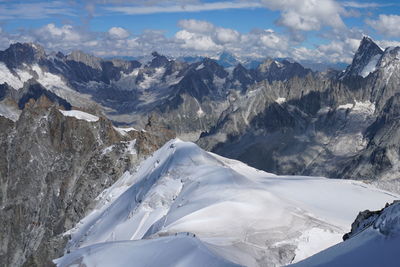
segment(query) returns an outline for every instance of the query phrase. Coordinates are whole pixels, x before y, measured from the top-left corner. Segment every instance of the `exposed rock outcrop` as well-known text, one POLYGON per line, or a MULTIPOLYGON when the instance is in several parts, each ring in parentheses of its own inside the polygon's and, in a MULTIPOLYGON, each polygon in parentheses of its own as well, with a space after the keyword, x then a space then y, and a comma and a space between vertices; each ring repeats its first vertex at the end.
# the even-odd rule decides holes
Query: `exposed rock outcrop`
POLYGON ((0 262, 6 266, 51 266, 51 259, 62 255, 67 237, 62 234, 83 217, 95 202, 96 197, 126 171, 134 171, 140 160, 156 150, 164 141, 159 137, 155 138, 148 132, 131 130, 124 133, 122 129, 117 130, 107 118, 99 117, 97 121, 88 121, 70 116, 64 116, 59 109, 61 108, 45 97, 41 97, 36 101, 31 99, 25 106, 19 119, 15 122, 0 116, 0 230, 0 262))

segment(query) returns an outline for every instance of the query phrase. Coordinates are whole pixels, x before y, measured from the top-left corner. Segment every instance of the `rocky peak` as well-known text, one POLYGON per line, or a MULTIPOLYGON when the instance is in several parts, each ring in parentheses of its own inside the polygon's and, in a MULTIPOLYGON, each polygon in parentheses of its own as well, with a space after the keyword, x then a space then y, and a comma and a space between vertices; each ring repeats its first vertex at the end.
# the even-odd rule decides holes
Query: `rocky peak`
POLYGON ((292 62, 288 60, 284 60, 280 61, 272 59, 267 59, 261 64, 259 66, 256 71, 257 73, 257 80, 259 81, 264 80, 268 80, 269 82, 276 81, 281 81, 288 80, 294 77, 304 77, 309 74, 312 73, 311 69, 305 68, 300 64, 296 62, 292 62))
POLYGON ((149 65, 150 68, 157 68, 162 67, 168 64, 169 62, 168 58, 164 56, 157 53, 158 52, 153 52, 152 54, 153 58, 149 65))
POLYGON ((89 54, 87 54, 81 51, 73 51, 72 53, 67 56, 67 60, 69 60, 77 62, 82 63, 93 68, 94 69, 101 70, 101 59, 89 54))
POLYGON ((385 68, 389 66, 390 65, 394 65, 392 64, 398 65, 400 61, 400 47, 388 47, 384 52, 382 57, 379 63, 379 67, 381 68, 385 68))
POLYGON ((216 74, 218 77, 223 78, 227 77, 228 75, 228 74, 222 66, 218 64, 215 60, 208 58, 204 58, 202 62, 200 63, 202 63, 204 67, 202 70, 207 72, 216 74))
POLYGON ((38 61, 46 56, 46 54, 42 46, 32 43, 21 43, 17 43, 11 44, 9 48, 4 51, 0 51, 0 61, 3 61, 10 68, 14 68, 19 66, 24 63, 30 64, 38 61))
POLYGON ((218 61, 218 64, 226 68, 227 67, 232 67, 238 64, 238 61, 233 54, 226 51, 225 51, 220 54, 217 63, 218 61))
POLYGON ((367 210, 360 212, 353 223, 352 222, 351 231, 343 236, 343 241, 353 237, 368 228, 372 226, 376 229, 382 234, 387 236, 390 235, 398 235, 400 232, 399 222, 400 216, 400 201, 396 200, 392 204, 387 203, 383 209, 376 211, 371 211, 367 210))
POLYGON ((384 52, 370 37, 364 36, 360 43, 360 45, 355 55, 351 64, 346 69, 341 78, 344 78, 350 76, 358 76, 367 77, 370 73, 374 71, 380 59, 384 52))
POLYGON ((276 69, 284 66, 279 62, 273 59, 266 59, 264 62, 259 65, 257 69, 258 71, 263 73, 267 72, 272 69, 276 69))
POLYGON ((233 69, 232 74, 232 79, 235 86, 238 82, 239 83, 242 91, 245 91, 248 87, 250 85, 254 83, 255 81, 254 77, 253 76, 253 72, 247 69, 241 64, 240 63, 233 69))

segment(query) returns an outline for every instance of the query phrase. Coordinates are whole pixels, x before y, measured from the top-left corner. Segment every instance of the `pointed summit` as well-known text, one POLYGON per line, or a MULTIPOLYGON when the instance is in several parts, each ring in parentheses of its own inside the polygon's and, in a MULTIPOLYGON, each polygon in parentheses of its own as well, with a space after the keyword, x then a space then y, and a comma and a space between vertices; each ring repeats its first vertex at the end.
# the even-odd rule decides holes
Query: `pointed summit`
POLYGON ((154 57, 150 63, 149 67, 153 68, 157 68, 165 66, 169 62, 168 58, 164 56, 159 54, 159 53, 155 51, 150 54, 154 57))
POLYGON ((374 42, 372 38, 368 36, 364 36, 360 43, 360 45, 357 52, 362 51, 368 50, 370 51, 374 51, 377 53, 383 53, 383 49, 382 49, 374 42))
POLYGON ((42 58, 46 56, 44 49, 40 45, 32 43, 22 43, 16 42, 18 43, 11 44, 9 48, 4 51, 0 52, 0 60, 6 63, 9 68, 15 68, 19 66, 24 63, 30 64, 36 62, 42 58))
POLYGON ((86 53, 82 51, 78 50, 74 50, 67 56, 67 60, 74 61, 80 63, 82 63, 94 69, 101 70, 101 63, 102 59, 86 53))
POLYGON ((233 54, 229 52, 225 51, 220 54, 218 59, 217 62, 220 65, 226 68, 228 67, 232 67, 236 66, 239 62, 233 54))
POLYGON ((370 73, 374 71, 378 63, 384 52, 370 37, 364 36, 360 43, 360 45, 353 59, 352 64, 347 67, 342 77, 343 78, 350 76, 358 76, 367 77, 370 73))

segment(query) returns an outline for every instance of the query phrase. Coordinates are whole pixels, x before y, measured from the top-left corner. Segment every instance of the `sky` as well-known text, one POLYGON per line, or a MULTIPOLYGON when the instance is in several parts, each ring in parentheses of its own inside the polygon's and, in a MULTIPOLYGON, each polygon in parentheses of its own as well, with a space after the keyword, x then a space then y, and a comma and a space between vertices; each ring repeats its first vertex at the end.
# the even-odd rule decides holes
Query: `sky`
POLYGON ((67 53, 78 49, 101 57, 135 57, 147 55, 154 51, 173 57, 196 55, 214 57, 225 51, 229 52, 242 59, 248 58, 259 59, 268 57, 291 58, 300 62, 304 61, 337 63, 338 62, 350 63, 363 35, 371 36, 383 49, 390 46, 400 45, 400 3, 396 0, 355 1, 333 0, 165 0, 57 0, 53 1, 49 0, 0 0, 0 49, 5 49, 13 42, 32 42, 40 44, 48 51, 59 51, 67 53))

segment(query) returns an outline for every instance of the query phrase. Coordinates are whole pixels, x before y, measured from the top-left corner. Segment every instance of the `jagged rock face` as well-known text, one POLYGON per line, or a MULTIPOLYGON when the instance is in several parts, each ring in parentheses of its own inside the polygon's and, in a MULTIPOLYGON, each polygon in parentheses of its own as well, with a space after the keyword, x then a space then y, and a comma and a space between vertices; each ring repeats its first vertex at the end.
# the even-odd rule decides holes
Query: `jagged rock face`
POLYGON ((29 64, 42 60, 45 56, 45 52, 42 46, 31 44, 26 44, 17 43, 10 45, 10 47, 4 51, 0 51, 0 61, 5 62, 9 68, 14 68, 18 67, 24 63, 29 64))
POLYGON ((398 162, 400 158, 400 124, 398 119, 400 115, 400 94, 396 94, 388 100, 386 104, 379 114, 377 118, 367 129, 365 133, 366 139, 368 143, 367 147, 361 153, 351 160, 341 174, 345 177, 361 177, 365 179, 370 179, 379 185, 389 190, 399 190, 400 180, 399 178, 400 170, 398 162))
POLYGON ((399 219, 400 202, 396 199, 392 204, 386 203, 385 207, 380 210, 374 211, 367 210, 360 212, 351 226, 351 231, 347 233, 342 237, 344 241, 355 236, 365 230, 369 227, 373 226, 373 228, 378 230, 381 234, 392 237, 397 236, 400 232, 399 226, 398 222, 400 218, 399 219))
MULTIPOLYGON (((52 96, 43 90, 32 94, 31 87, 38 82, 46 90, 65 100, 73 106, 99 106, 116 124, 133 124, 140 128, 145 128, 151 113, 159 123, 184 139, 195 141, 203 133, 198 142, 202 147, 227 156, 237 158, 264 170, 285 174, 293 173, 339 177, 366 178, 364 176, 381 176, 376 164, 371 166, 374 171, 357 172, 357 165, 364 161, 358 158, 370 145, 370 138, 365 134, 367 129, 378 117, 390 99, 397 94, 400 79, 399 48, 390 48, 383 51, 369 38, 364 37, 351 65, 341 75, 336 72, 316 73, 295 63, 284 60, 267 60, 256 69, 249 70, 241 65, 226 70, 214 60, 203 58, 193 63, 178 62, 154 52, 150 61, 142 65, 138 62, 118 60, 105 60, 78 52, 65 56, 61 54, 39 57, 38 67, 23 69, 9 69, 18 80, 8 79, 16 86, 23 84, 22 90, 7 86, 6 95, 17 102, 24 97, 23 104, 38 95, 52 96), (57 86, 48 81, 54 78, 58 77, 57 86)), ((380 150, 373 153, 373 158, 382 163, 394 161, 387 160, 386 145, 376 145, 380 150)))
POLYGON ((217 61, 219 65, 225 68, 232 67, 234 67, 241 63, 236 59, 234 55, 226 51, 224 51, 224 52, 220 54, 217 61))
POLYGON ((276 81, 282 81, 290 79, 294 77, 304 77, 313 72, 309 69, 307 69, 298 63, 294 62, 289 62, 288 60, 278 61, 271 59, 269 59, 264 62, 258 66, 256 74, 257 81, 268 80, 269 82, 276 81))
POLYGON ((6 266, 50 266, 52 259, 63 254, 63 248, 68 238, 62 234, 81 219, 90 209, 99 194, 108 187, 126 171, 133 171, 141 159, 151 153, 167 140, 162 137, 154 137, 148 133, 131 131, 123 135, 118 132, 107 119, 101 118, 93 122, 64 116, 49 99, 42 97, 36 102, 32 100, 26 105, 19 119, 15 122, 0 116, 0 181, 1 185, 0 198, 0 262, 6 266), (136 139, 136 143, 130 140, 136 139))
POLYGON ((382 49, 376 44, 368 37, 364 37, 361 42, 359 48, 354 57, 351 65, 349 65, 344 73, 343 72, 342 78, 345 78, 349 76, 358 76, 367 77, 375 68, 377 64, 383 53, 382 49))
MULTIPOLYGON (((143 65, 136 61, 112 60, 105 60, 76 50, 67 56, 61 53, 46 55, 42 47, 31 44, 17 44, 4 51, 1 58, 6 65, 3 69, 6 78, 0 79, 0 83, 6 82, 13 91, 12 98, 22 106, 31 98, 35 99, 43 94, 50 98, 55 98, 68 109, 69 104, 76 107, 98 106, 111 119, 118 124, 132 124, 139 128, 144 128, 149 114, 157 113, 169 127, 181 136, 193 136, 188 140, 195 140, 201 131, 208 131, 214 125, 224 109, 229 105, 229 94, 235 95, 237 91, 244 93, 249 87, 262 80, 274 81, 278 80, 282 81, 295 77, 304 77, 312 72, 297 63, 292 63, 288 61, 267 61, 256 70, 249 70, 238 64, 230 74, 215 60, 204 58, 197 62, 191 64, 173 60, 154 52, 150 61, 143 65), (12 57, 13 51, 24 56, 24 61, 12 57)), ((223 61, 233 61, 234 57, 225 53, 220 56, 223 61)))
POLYGON ((240 90, 238 91, 244 92, 253 84, 256 82, 255 73, 254 71, 248 70, 240 64, 239 64, 233 69, 232 76, 232 82, 231 80, 232 85, 231 86, 240 90))
POLYGON ((70 110, 72 105, 65 100, 53 93, 45 89, 42 85, 38 84, 33 84, 28 86, 26 91, 19 100, 18 105, 21 110, 25 107, 25 104, 29 102, 32 99, 37 101, 40 97, 44 96, 49 99, 53 102, 55 102, 59 105, 64 107, 64 109, 70 110))
MULTIPOLYGON (((398 98, 400 79, 399 74, 398 52, 400 48, 388 48, 384 52, 368 38, 364 38, 353 62, 342 76, 309 74, 302 78, 295 77, 282 82, 261 82, 248 88, 245 95, 237 97, 219 119, 217 124, 207 133, 203 133, 198 142, 202 147, 225 156, 236 158, 260 169, 280 174, 298 174, 361 179, 372 179, 381 181, 392 178, 383 185, 387 190, 399 191, 398 182, 392 179, 398 176, 398 134, 397 112, 400 99, 398 98), (374 56, 374 67, 368 68, 368 75, 360 75, 359 71, 364 70, 374 56)), ((276 61, 270 61, 260 65, 259 70, 278 67, 276 61)))

